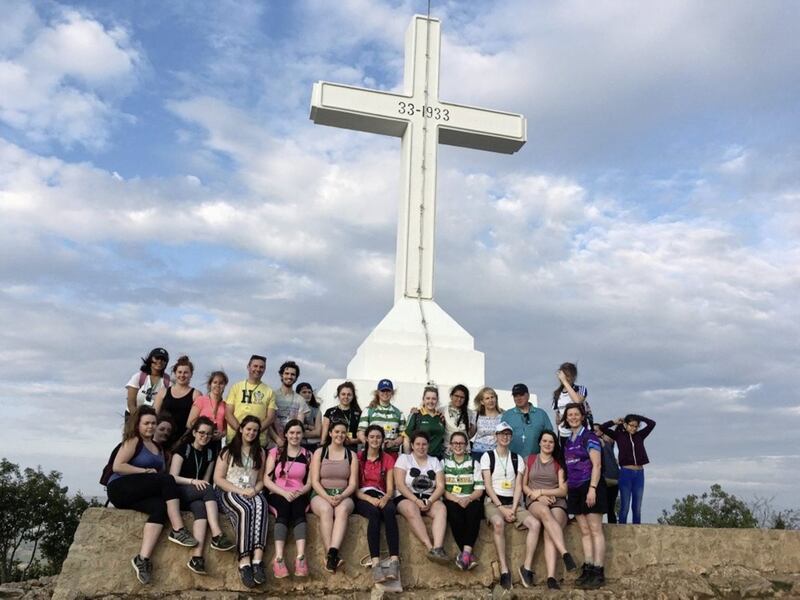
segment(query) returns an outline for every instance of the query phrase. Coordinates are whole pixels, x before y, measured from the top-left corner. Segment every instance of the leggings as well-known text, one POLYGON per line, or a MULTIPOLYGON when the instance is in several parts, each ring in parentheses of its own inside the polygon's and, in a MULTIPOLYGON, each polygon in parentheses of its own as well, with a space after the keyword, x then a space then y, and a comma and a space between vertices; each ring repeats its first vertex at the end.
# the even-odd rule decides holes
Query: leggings
POLYGON ((178 485, 177 488, 182 510, 190 510, 193 514, 196 520, 207 520, 207 513, 205 503, 211 501, 216 502, 216 496, 213 489, 210 485, 204 489, 200 490, 193 485, 178 485))
POLYGON ((259 549, 263 550, 266 544, 268 520, 268 505, 264 496, 260 493, 250 498, 231 492, 220 492, 219 500, 230 520, 236 533, 238 554, 240 559, 246 556, 251 556, 254 550, 259 549))
POLYGON ((399 556, 399 531, 396 516, 396 507, 394 502, 389 501, 384 508, 380 509, 361 499, 357 499, 355 503, 355 512, 368 519, 368 528, 367 535, 370 554, 372 558, 380 557, 380 530, 381 520, 384 523, 388 548, 391 556, 399 556))
POLYGON ((447 519, 455 541, 459 549, 463 551, 464 546, 474 546, 478 537, 480 525, 483 518, 483 503, 481 499, 475 500, 471 502, 464 508, 460 505, 447 499, 443 499, 447 510, 447 519))
POLYGON ((632 511, 632 523, 637 524, 641 523, 641 507, 645 480, 644 469, 629 469, 625 467, 621 467, 618 485, 619 489, 621 507, 620 505, 619 523, 624 524, 627 522, 629 506, 632 511))
POLYGON ((168 519, 166 502, 178 498, 178 490, 173 476, 163 473, 138 473, 130 475, 124 475, 110 482, 107 487, 108 497, 115 507, 121 509, 131 509, 148 514, 148 523, 164 525, 168 519))
POLYGON ((285 541, 288 534, 288 529, 294 529, 296 540, 305 539, 305 527, 297 527, 306 523, 306 513, 309 501, 308 494, 304 494, 296 498, 291 502, 287 501, 283 496, 271 493, 268 498, 270 512, 276 516, 276 522, 274 531, 275 539, 281 541, 285 541))

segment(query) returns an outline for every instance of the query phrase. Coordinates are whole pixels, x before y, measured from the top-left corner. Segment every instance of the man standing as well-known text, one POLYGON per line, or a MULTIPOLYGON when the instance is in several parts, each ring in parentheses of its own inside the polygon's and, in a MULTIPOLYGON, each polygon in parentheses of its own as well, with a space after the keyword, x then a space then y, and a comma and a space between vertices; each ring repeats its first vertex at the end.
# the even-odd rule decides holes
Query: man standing
POLYGON ((294 385, 298 378, 300 370, 296 362, 292 361, 286 361, 281 366, 279 370, 281 385, 275 394, 276 411, 270 434, 272 438, 280 448, 284 443, 283 434, 287 422, 293 419, 304 420, 305 415, 310 411, 309 407, 303 396, 295 392, 294 385))
POLYGON ((538 441, 542 431, 553 431, 552 425, 548 415, 545 411, 534 406, 530 402, 530 395, 527 385, 523 383, 516 383, 512 389, 512 396, 515 404, 514 408, 503 412, 501 421, 507 423, 512 427, 513 435, 509 450, 526 459, 531 454, 539 454, 539 445, 538 441))
POLYGON ((272 389, 261 381, 266 369, 266 357, 258 355, 252 355, 247 366, 248 378, 233 385, 226 398, 225 419, 228 424, 227 437, 227 443, 230 443, 238 429, 240 421, 247 415, 255 415, 261 422, 261 432, 260 441, 263 447, 266 443, 266 433, 275 418, 275 395, 272 389))

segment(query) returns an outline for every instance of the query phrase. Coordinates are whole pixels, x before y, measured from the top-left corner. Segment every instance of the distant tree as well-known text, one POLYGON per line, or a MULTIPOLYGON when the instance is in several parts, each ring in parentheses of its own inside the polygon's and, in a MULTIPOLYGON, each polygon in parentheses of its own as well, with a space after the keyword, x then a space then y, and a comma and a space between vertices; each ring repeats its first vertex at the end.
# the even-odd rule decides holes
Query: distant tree
POLYGON ((39 576, 58 572, 66 556, 82 513, 89 506, 98 504, 94 501, 88 501, 79 494, 71 498, 67 494, 69 488, 60 486, 61 474, 55 470, 45 474, 40 468, 20 470, 19 466, 3 458, 0 462, 0 582, 21 580, 33 575, 39 576), (20 555, 23 550, 30 553, 27 562, 20 561, 20 555), (39 555, 45 559, 46 565, 39 562, 39 555))
POLYGON ((757 528, 759 523, 746 503, 735 496, 724 491, 720 485, 714 483, 708 491, 699 496, 691 494, 675 501, 670 512, 662 509, 662 516, 658 518, 658 522, 662 524, 692 527, 730 528, 757 528))
POLYGON ((748 506, 756 519, 759 528, 774 529, 790 529, 795 530, 800 529, 800 510, 794 509, 787 509, 779 510, 774 507, 774 497, 769 498, 757 496, 748 506))

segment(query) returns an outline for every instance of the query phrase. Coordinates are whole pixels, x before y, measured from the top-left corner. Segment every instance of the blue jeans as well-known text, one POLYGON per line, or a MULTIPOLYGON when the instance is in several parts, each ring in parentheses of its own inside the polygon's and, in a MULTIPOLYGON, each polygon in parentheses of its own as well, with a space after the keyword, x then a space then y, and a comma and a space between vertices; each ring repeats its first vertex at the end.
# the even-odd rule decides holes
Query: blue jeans
POLYGON ((632 509, 632 523, 637 524, 641 523, 641 508, 645 479, 644 470, 629 469, 624 467, 620 467, 619 484, 620 504, 619 523, 624 524, 627 522, 627 518, 629 507, 632 509))

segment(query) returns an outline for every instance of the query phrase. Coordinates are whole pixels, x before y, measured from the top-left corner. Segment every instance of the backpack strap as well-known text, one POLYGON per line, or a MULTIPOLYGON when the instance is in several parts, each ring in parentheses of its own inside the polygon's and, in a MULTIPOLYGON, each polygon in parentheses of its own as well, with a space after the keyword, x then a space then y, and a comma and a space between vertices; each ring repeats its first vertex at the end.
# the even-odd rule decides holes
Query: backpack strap
POLYGON ((517 454, 511 451, 511 455, 512 465, 513 468, 515 479, 518 474, 518 458, 519 458, 517 454))
POLYGON ((532 454, 530 456, 529 454, 526 464, 526 466, 529 474, 538 456, 538 454, 532 454))
POLYGON ((495 452, 492 448, 492 450, 489 450, 490 472, 491 475, 495 474, 494 473, 496 462, 495 456, 495 452))
POLYGON ((143 371, 139 371, 139 382, 138 387, 141 388, 144 384, 148 376, 148 374, 143 371))

